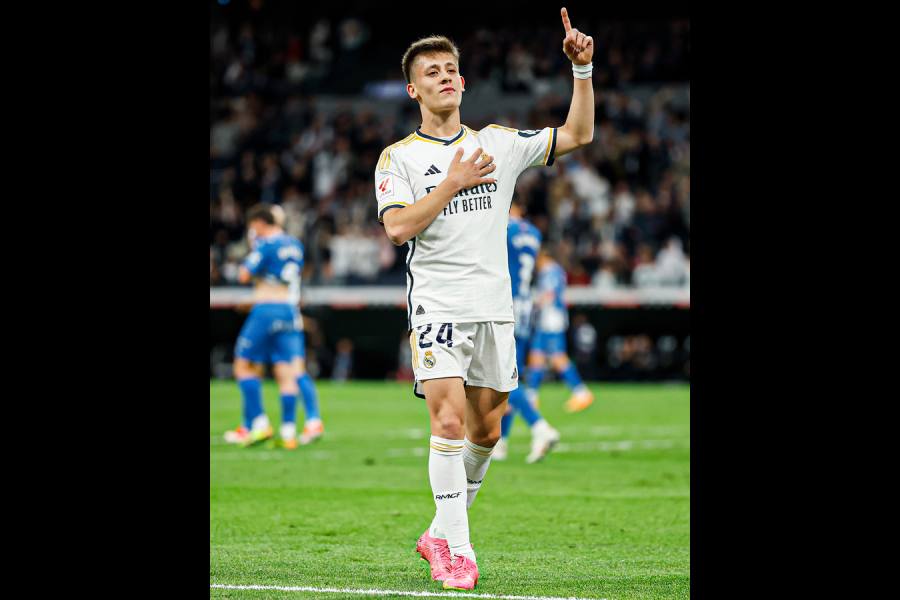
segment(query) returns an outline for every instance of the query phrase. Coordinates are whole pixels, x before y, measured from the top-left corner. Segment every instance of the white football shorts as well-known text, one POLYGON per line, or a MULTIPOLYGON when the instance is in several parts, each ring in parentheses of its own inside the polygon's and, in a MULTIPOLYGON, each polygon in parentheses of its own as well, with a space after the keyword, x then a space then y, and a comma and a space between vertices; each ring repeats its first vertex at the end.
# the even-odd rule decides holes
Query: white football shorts
POLYGON ((415 396, 425 398, 422 381, 439 378, 460 377, 467 386, 487 387, 500 392, 508 392, 518 388, 518 378, 514 332, 515 324, 511 322, 433 323, 414 328, 409 335, 412 354, 412 364, 416 379, 414 390, 415 396))

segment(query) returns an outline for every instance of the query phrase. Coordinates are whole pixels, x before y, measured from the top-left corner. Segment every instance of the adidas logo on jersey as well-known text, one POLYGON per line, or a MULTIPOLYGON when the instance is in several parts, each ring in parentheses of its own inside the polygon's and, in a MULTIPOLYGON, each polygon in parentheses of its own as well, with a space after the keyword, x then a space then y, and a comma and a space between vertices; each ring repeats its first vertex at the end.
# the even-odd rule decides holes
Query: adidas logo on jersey
POLYGON ((416 311, 416 315, 420 315, 425 314, 425 312, 424 308, 420 305, 419 305, 416 311))
POLYGON ((513 371, 511 379, 516 379, 518 374, 517 371, 517 367, 514 367, 514 371, 513 371))
POLYGON ((432 164, 428 170, 424 175, 426 176, 428 175, 437 174, 441 173, 441 172, 437 167, 432 164))

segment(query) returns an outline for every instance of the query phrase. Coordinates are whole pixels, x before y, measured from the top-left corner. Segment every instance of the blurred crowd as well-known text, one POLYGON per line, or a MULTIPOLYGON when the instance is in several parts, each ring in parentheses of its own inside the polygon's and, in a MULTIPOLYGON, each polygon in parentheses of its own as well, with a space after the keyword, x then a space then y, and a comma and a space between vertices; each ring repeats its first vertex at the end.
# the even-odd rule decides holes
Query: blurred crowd
MULTIPOLYGON (((303 284, 404 284, 406 246, 393 247, 376 218, 373 175, 381 149, 408 135, 420 124, 418 107, 413 101, 382 103, 378 111, 341 101, 325 112, 314 100, 317 91, 342 91, 346 98, 361 98, 367 81, 401 78, 398 54, 382 57, 371 44, 371 28, 362 20, 349 18, 338 21, 315 20, 306 31, 292 32, 285 27, 214 23, 211 30, 210 88, 210 285, 236 285, 237 266, 248 251, 244 234, 243 211, 256 202, 278 203, 286 210, 288 231, 302 240, 307 250, 303 284)), ((528 169, 518 180, 516 193, 527 200, 529 216, 543 232, 546 241, 568 274, 570 285, 653 287, 690 285, 690 108, 681 98, 689 83, 689 23, 683 19, 644 24, 626 23, 599 24, 594 28, 596 124, 593 144, 558 160, 553 167, 528 169)), ((562 125, 568 112, 571 71, 560 49, 560 36, 556 28, 531 28, 526 36, 514 27, 490 34, 478 29, 455 39, 461 51, 461 71, 471 81, 490 82, 504 94, 530 94, 534 100, 528 111, 498 110, 477 119, 467 119, 465 97, 462 106, 463 122, 476 130, 490 123, 525 129, 562 125)))

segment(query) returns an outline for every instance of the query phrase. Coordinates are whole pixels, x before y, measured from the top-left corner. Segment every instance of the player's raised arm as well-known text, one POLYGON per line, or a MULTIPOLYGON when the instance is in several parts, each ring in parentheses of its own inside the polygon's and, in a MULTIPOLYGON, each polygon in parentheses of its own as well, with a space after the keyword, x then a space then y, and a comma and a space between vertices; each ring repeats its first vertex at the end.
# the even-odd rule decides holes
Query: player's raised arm
POLYGON ((573 64, 573 74, 574 78, 573 95, 566 123, 557 130, 556 156, 563 155, 589 143, 593 140, 594 118, 594 97, 591 77, 594 46, 593 38, 572 27, 566 8, 561 8, 561 15, 565 33, 563 44, 563 51, 573 64))
POLYGON ((393 208, 384 213, 383 220, 386 233, 394 245, 400 245, 415 237, 431 224, 437 216, 460 190, 487 183, 496 183, 496 179, 485 177, 496 169, 493 156, 483 154, 479 147, 468 160, 462 161, 463 149, 459 148, 452 160, 446 178, 431 192, 413 204, 402 208, 393 208))

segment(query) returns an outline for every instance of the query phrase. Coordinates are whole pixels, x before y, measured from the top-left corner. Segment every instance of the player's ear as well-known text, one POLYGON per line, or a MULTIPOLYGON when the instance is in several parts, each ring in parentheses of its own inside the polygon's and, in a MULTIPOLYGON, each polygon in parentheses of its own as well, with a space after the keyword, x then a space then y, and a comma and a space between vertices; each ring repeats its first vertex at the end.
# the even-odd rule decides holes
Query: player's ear
POLYGON ((462 87, 461 91, 465 92, 465 78, 462 76, 460 76, 461 83, 462 87))
POLYGON ((406 87, 407 92, 408 94, 411 99, 416 99, 417 95, 415 87, 415 85, 411 83, 408 83, 406 87))

